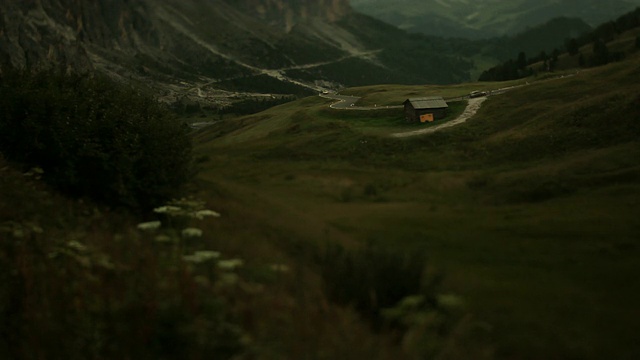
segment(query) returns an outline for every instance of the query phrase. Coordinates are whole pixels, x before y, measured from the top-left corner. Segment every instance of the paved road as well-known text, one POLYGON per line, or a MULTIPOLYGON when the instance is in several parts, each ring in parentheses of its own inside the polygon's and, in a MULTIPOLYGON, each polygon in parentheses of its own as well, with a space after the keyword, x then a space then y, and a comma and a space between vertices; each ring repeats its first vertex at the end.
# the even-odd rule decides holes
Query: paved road
POLYGON ((339 95, 335 94, 322 94, 319 96, 329 99, 337 100, 339 101, 329 106, 334 109, 350 109, 354 107, 356 102, 360 99, 360 97, 348 96, 339 95))
POLYGON ((192 129, 196 130, 204 128, 215 124, 219 122, 217 121, 210 121, 206 122, 198 122, 189 124, 189 127, 192 129))
POLYGON ((462 114, 454 120, 438 125, 422 129, 398 133, 394 133, 390 135, 392 137, 401 138, 428 134, 436 132, 440 130, 462 124, 475 115, 479 109, 481 105, 487 98, 487 97, 470 98, 467 106, 462 114))
POLYGON ((329 106, 334 109, 351 110, 376 110, 398 108, 403 108, 403 105, 395 106, 376 106, 372 107, 370 106, 366 107, 360 106, 355 106, 355 104, 360 98, 360 97, 340 95, 334 94, 320 94, 321 97, 329 99, 337 100, 339 101, 329 106))
MULTIPOLYGON (((468 104, 463 113, 457 118, 451 121, 438 125, 422 129, 390 134, 391 137, 401 138, 421 135, 433 133, 441 130, 462 124, 475 115, 484 101, 490 96, 498 95, 517 88, 528 85, 528 83, 519 85, 489 91, 487 96, 472 98, 469 95, 453 98, 444 99, 449 102, 456 101, 468 100, 468 104)), ((325 98, 337 100, 339 101, 329 106, 334 109, 359 110, 370 110, 394 108, 403 108, 403 106, 366 107, 355 106, 355 103, 361 98, 352 96, 346 96, 334 94, 321 94, 320 96, 325 98)))

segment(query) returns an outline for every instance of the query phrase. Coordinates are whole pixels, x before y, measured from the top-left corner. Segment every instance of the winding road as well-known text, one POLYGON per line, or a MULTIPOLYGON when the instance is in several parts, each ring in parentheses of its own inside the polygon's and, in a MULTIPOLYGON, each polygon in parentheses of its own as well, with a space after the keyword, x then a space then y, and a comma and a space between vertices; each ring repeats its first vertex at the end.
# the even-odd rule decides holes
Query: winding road
MULTIPOLYGON (((463 113, 455 119, 442 124, 423 129, 409 131, 390 134, 391 137, 400 138, 429 134, 448 128, 459 125, 465 122, 476 114, 482 103, 487 99, 486 95, 482 97, 474 98, 469 99, 469 102, 463 113)), ((403 108, 403 105, 395 106, 368 107, 356 106, 354 105, 360 98, 360 97, 331 94, 321 94, 320 96, 324 98, 336 100, 339 102, 331 104, 329 108, 344 110, 375 110, 395 108, 403 108)), ((461 97, 447 100, 451 100, 459 101, 469 98, 467 97, 461 97)), ((499 92, 497 91, 492 94, 497 94, 502 93, 507 90, 502 90, 499 92)))
POLYGON ((390 134, 391 137, 402 138, 433 133, 438 131, 444 129, 459 125, 465 122, 469 119, 475 115, 480 108, 482 103, 488 98, 486 97, 470 98, 468 104, 463 113, 455 119, 451 121, 446 122, 442 124, 422 129, 404 132, 390 134))
MULTIPOLYGON (((520 87, 528 85, 528 81, 526 84, 512 86, 490 91, 488 96, 484 96, 475 98, 471 98, 467 96, 445 99, 448 101, 460 101, 468 99, 468 103, 463 113, 455 119, 442 124, 422 129, 395 133, 390 134, 391 137, 400 138, 429 134, 465 123, 469 119, 475 115, 480 108, 482 103, 490 96, 495 96, 520 87)), ((337 102, 330 105, 331 108, 345 110, 374 110, 396 108, 403 108, 403 105, 395 106, 368 107, 354 106, 360 97, 331 94, 320 94, 321 97, 329 99, 337 100, 337 102)), ((575 75, 564 75, 549 80, 571 76, 575 75)))
POLYGON ((370 107, 355 106, 355 104, 360 98, 360 97, 340 95, 334 94, 320 94, 321 97, 329 99, 338 100, 338 102, 332 104, 328 107, 335 109, 348 110, 375 110, 384 109, 399 108, 403 108, 403 105, 393 106, 378 106, 370 107))

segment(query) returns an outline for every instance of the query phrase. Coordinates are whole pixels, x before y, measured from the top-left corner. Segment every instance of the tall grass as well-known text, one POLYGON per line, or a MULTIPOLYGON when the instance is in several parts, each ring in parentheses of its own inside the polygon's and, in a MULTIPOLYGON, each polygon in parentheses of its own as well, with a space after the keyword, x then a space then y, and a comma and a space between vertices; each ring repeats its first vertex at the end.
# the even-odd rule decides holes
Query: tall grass
POLYGON ((38 166, 44 170, 43 179, 67 192, 79 196, 87 196, 111 205, 148 208, 176 196, 191 175, 191 143, 186 127, 154 99, 143 94, 140 90, 116 83, 106 78, 44 72, 39 74, 5 71, 0 77, 0 106, 4 110, 0 115, 0 150, 8 159, 30 166, 38 166))
MULTIPOLYGON (((596 359, 609 357, 630 358, 639 350, 632 337, 638 331, 634 320, 637 284, 622 275, 638 271, 633 242, 637 238, 638 182, 638 71, 635 59, 567 76, 542 79, 489 98, 474 117, 462 125, 421 137, 396 139, 387 136, 375 123, 393 119, 383 111, 377 120, 370 113, 332 112, 322 100, 309 99, 282 106, 278 111, 234 128, 234 140, 249 132, 256 141, 230 142, 225 136, 213 138, 215 127, 203 133, 200 151, 212 157, 205 177, 210 184, 225 184, 226 196, 239 199, 235 212, 250 219, 237 225, 240 229, 259 218, 279 229, 289 242, 298 243, 328 240, 345 246, 318 250, 312 256, 294 256, 299 261, 316 264, 325 295, 335 302, 356 309, 360 317, 380 328, 400 329, 399 343, 428 344, 435 338, 438 346, 457 350, 458 358, 575 358, 596 359), (463 341, 448 342, 437 336, 416 336, 419 328, 423 334, 456 333, 459 323, 451 320, 444 304, 456 304, 460 300, 438 292, 447 290, 462 294, 471 312, 485 325, 471 337, 485 345, 495 341, 496 353, 466 352, 463 341), (444 268, 447 276, 441 287, 425 294, 416 279, 422 276, 403 253, 412 251, 429 254, 429 264, 444 268), (360 246, 370 238, 387 247, 376 250, 360 246)), ((389 89, 390 97, 404 97, 407 93, 425 91, 423 86, 389 89)), ((376 101, 384 99, 386 86, 357 89, 360 95, 375 91, 376 101)), ((423 348, 421 354, 436 353, 423 348)))
POLYGON ((173 241, 183 241, 174 236, 169 237, 169 243, 161 242, 158 234, 137 230, 128 216, 107 212, 94 205, 67 200, 56 195, 37 181, 25 179, 2 162, 3 172, 0 196, 0 265, 3 283, 0 287, 0 311, 3 320, 0 326, 0 356, 7 359, 62 358, 70 359, 91 358, 132 358, 149 359, 170 358, 201 359, 214 355, 219 358, 230 358, 246 350, 245 334, 230 306, 226 288, 220 285, 222 273, 214 268, 213 273, 191 265, 181 259, 180 247, 173 246, 173 241))

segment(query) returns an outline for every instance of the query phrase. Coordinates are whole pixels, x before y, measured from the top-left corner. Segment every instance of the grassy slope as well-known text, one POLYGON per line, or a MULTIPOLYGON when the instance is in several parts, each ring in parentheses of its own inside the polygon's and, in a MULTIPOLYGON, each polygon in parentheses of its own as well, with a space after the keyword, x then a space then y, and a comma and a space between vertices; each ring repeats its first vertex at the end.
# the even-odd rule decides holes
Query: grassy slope
MULTIPOLYGON (((172 359, 231 358, 239 353, 266 359, 299 359, 317 356, 334 359, 397 359, 403 357, 396 346, 391 346, 388 338, 373 333, 352 311, 329 304, 324 296, 316 274, 305 264, 297 263, 282 251, 282 234, 274 224, 257 223, 246 218, 250 204, 241 204, 241 217, 234 206, 224 200, 224 189, 207 189, 207 196, 215 195, 217 208, 224 208, 223 221, 162 218, 163 223, 161 231, 145 232, 136 229, 138 218, 126 213, 63 197, 39 181, 37 173, 19 173, 0 156, 0 307, 3 321, 0 327, 0 358, 103 358, 172 359), (221 250, 223 258, 241 258, 245 263, 228 282, 217 268, 209 262, 195 264, 180 260, 182 254, 192 254, 196 250, 221 250), (172 228, 178 231, 188 225, 204 230, 203 237, 168 243, 159 242, 155 236, 164 233, 177 240, 172 228), (288 271, 282 273, 271 270, 273 263, 288 267, 288 271)), ((147 220, 155 220, 159 216, 149 216, 147 220)))
POLYGON ((471 91, 478 90, 484 90, 486 91, 525 84, 526 80, 517 80, 508 82, 497 82, 469 83, 441 86, 443 85, 426 85, 422 86, 400 85, 378 85, 350 88, 340 92, 345 95, 358 96, 362 97, 357 104, 361 106, 372 106, 375 104, 381 106, 402 104, 407 98, 431 96, 441 96, 447 99, 468 95, 471 91))
MULTIPOLYGON (((466 297, 470 311, 494 341, 496 358, 522 359, 579 358, 632 358, 640 352, 635 336, 639 332, 637 303, 640 293, 638 252, 640 196, 639 139, 640 80, 636 56, 624 62, 561 79, 538 82, 488 100, 475 118, 462 126, 421 138, 399 140, 373 135, 362 125, 363 120, 338 117, 325 110, 327 102, 319 98, 309 98, 201 132, 198 136, 199 152, 209 157, 200 179, 208 190, 202 195, 231 213, 228 225, 219 235, 231 238, 240 230, 243 234, 245 248, 266 241, 265 229, 270 229, 273 241, 289 244, 334 241, 350 244, 372 242, 395 249, 427 252, 435 265, 447 274, 446 287, 466 297)), ((375 88, 354 89, 351 93, 365 96, 364 102, 393 103, 411 93, 424 93, 425 87, 396 87, 392 97, 375 88)), ((473 84, 457 89, 430 89, 438 94, 456 96, 477 88, 473 84)))

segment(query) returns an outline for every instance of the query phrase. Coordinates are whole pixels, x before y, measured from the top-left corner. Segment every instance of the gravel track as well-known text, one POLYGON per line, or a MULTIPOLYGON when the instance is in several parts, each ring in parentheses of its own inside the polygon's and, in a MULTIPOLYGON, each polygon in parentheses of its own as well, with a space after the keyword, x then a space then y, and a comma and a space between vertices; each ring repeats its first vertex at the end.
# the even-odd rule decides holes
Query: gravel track
POLYGON ((456 126, 465 123, 469 119, 475 115, 480 108, 482 104, 488 97, 470 98, 466 108, 462 114, 454 120, 435 126, 423 129, 411 131, 390 134, 391 137, 400 138, 429 134, 448 128, 456 126))

